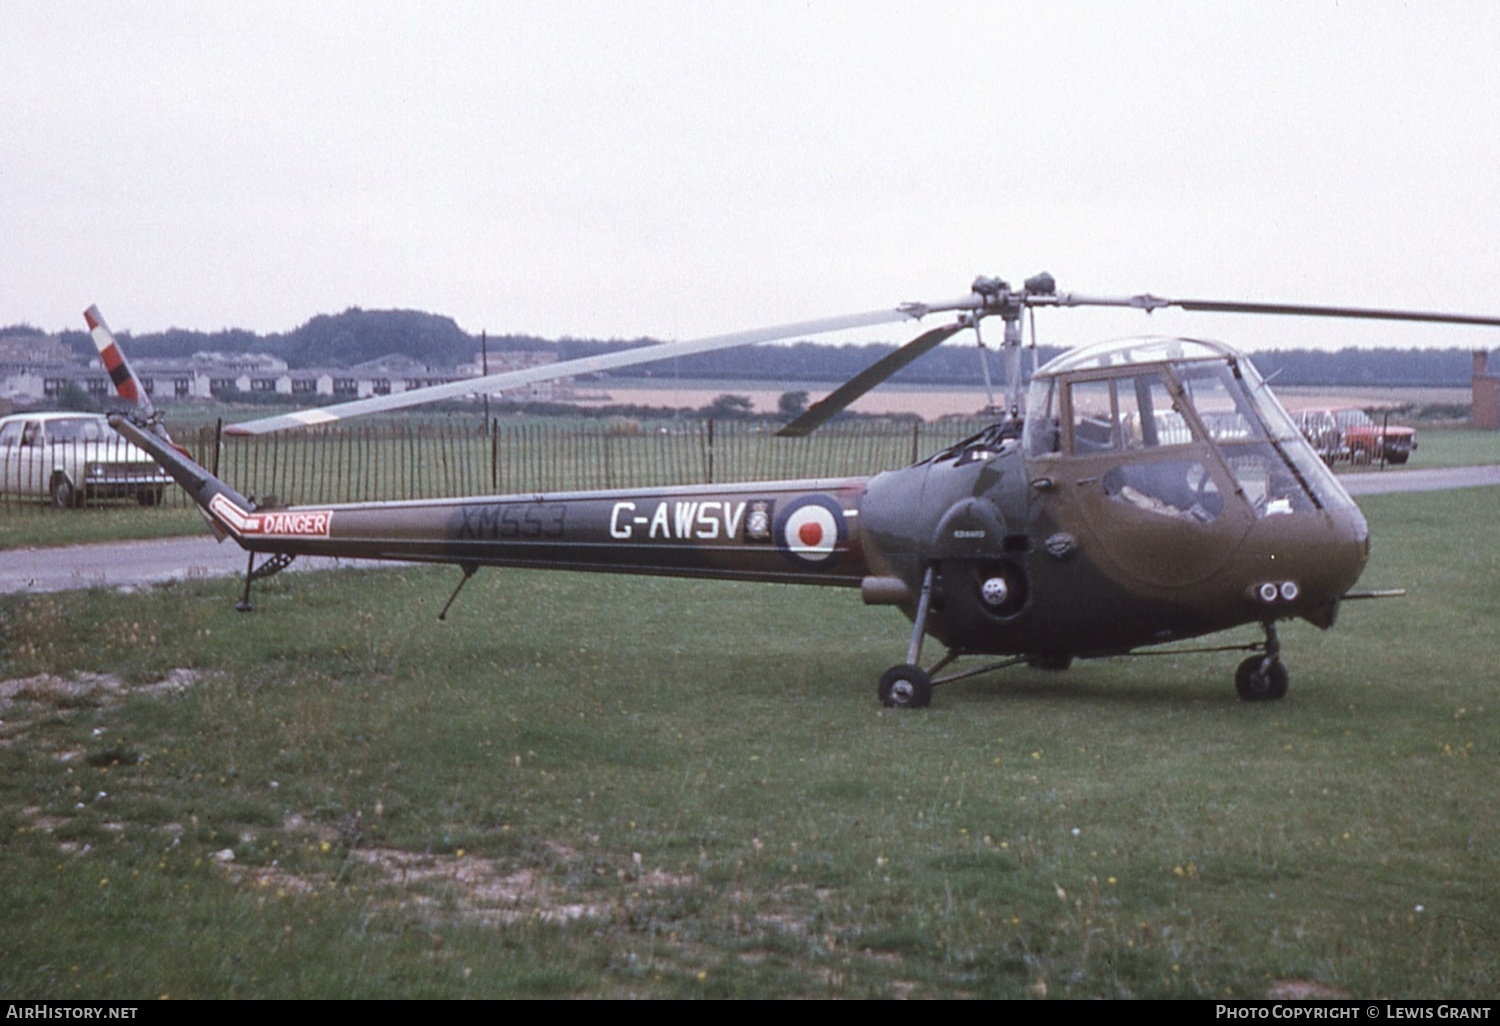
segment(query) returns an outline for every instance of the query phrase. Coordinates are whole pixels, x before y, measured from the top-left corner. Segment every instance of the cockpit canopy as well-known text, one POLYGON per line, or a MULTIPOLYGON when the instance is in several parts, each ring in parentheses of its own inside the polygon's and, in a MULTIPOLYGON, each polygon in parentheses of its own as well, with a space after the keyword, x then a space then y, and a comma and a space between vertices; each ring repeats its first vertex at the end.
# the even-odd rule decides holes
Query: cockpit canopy
POLYGON ((1082 370, 1098 370, 1130 365, 1156 364, 1211 359, 1236 359, 1241 355, 1227 345, 1215 341, 1156 336, 1147 336, 1105 341, 1069 350, 1050 361, 1036 372, 1036 380, 1082 370))
MULTIPOLYGON (((1152 337, 1108 341, 1070 351, 1045 364, 1034 376, 1028 398, 1023 444, 1029 457, 1095 458, 1113 454, 1121 465, 1162 460, 1171 449, 1186 453, 1186 446, 1215 452, 1260 516, 1297 512, 1350 503, 1248 359, 1222 343, 1191 339, 1152 337)), ((1203 454, 1182 458, 1200 462, 1203 454)))

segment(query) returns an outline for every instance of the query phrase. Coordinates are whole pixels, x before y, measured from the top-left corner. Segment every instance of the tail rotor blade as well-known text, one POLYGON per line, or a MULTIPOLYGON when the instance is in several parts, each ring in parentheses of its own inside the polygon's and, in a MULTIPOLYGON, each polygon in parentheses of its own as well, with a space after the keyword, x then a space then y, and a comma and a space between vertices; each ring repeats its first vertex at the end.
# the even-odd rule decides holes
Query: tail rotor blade
POLYGON ((119 396, 133 403, 148 417, 154 415, 154 409, 146 390, 126 359, 113 334, 107 326, 96 304, 85 310, 84 316, 97 350, 119 396))

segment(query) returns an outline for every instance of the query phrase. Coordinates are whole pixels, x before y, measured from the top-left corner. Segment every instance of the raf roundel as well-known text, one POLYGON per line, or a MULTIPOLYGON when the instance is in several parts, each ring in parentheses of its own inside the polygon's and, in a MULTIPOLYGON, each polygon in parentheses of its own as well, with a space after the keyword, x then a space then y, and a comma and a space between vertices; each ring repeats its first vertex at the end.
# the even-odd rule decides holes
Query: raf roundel
POLYGON ((777 546, 795 563, 806 565, 826 565, 838 556, 840 543, 847 542, 847 527, 842 507, 832 498, 820 495, 803 497, 787 505, 778 516, 774 534, 777 546))

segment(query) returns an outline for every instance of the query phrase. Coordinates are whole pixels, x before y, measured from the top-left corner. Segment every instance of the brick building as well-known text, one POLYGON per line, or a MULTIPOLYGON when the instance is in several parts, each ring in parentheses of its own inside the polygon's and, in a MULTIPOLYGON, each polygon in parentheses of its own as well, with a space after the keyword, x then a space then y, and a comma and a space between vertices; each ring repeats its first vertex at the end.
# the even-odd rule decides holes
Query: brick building
POLYGON ((1474 351, 1473 358, 1472 398, 1473 405, 1472 416, 1474 427, 1495 430, 1500 428, 1500 373, 1491 370, 1489 364, 1489 351, 1474 351))

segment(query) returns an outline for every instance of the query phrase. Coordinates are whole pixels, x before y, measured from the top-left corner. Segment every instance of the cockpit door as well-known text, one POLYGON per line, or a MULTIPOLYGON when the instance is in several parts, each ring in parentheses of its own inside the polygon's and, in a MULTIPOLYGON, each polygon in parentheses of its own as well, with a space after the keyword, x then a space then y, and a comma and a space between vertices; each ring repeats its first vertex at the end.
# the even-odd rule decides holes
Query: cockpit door
POLYGON ((1255 514, 1211 444, 1184 413, 1186 401, 1177 383, 1160 368, 1077 376, 1060 382, 1059 453, 1049 464, 1054 487, 1045 500, 1053 505, 1058 520, 1071 522, 1080 548, 1102 567, 1127 580, 1164 589, 1192 585, 1216 573, 1233 556, 1253 524, 1255 514))

